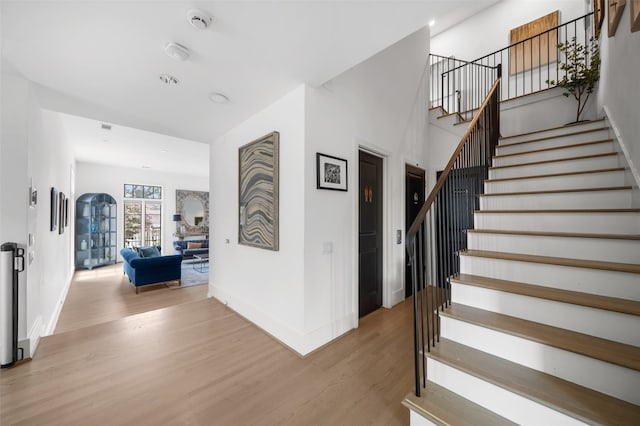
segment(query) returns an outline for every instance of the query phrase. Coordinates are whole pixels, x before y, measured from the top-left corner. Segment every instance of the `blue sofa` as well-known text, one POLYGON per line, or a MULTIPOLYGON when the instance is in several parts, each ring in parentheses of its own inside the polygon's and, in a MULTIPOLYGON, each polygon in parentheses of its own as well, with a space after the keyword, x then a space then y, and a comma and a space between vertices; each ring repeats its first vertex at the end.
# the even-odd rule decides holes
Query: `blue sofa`
POLYGON ((180 286, 181 281, 181 272, 182 254, 142 258, 138 253, 129 248, 124 248, 120 251, 123 261, 123 269, 132 284, 136 289, 137 294, 140 286, 148 285, 177 280, 180 286))
POLYGON ((202 240, 186 240, 174 241, 173 244, 175 250, 182 255, 184 259, 190 259, 194 257, 194 255, 201 254, 209 254, 209 239, 204 239, 202 240), (190 249, 186 247, 188 247, 188 243, 201 243, 203 247, 190 249))

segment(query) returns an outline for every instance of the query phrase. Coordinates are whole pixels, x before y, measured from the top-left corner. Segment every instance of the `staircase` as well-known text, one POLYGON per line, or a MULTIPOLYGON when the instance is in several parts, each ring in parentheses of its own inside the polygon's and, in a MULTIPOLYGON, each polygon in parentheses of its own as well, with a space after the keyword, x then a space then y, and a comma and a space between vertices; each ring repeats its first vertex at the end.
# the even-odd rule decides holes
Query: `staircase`
POLYGON ((426 353, 426 386, 418 398, 412 391, 403 402, 411 411, 411 424, 489 425, 512 424, 550 425, 567 424, 640 424, 640 209, 633 207, 633 191, 610 131, 604 120, 501 137, 480 200, 480 210, 474 213, 475 228, 467 232, 467 249, 459 252, 460 273, 451 278, 451 304, 440 312, 440 340, 426 353))

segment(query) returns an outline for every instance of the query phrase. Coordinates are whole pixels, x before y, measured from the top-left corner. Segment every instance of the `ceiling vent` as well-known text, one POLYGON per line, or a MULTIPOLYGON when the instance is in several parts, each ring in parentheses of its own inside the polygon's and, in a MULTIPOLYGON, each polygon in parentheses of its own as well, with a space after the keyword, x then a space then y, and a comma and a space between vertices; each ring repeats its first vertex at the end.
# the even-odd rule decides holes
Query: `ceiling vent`
POLYGON ((196 9, 192 9, 187 12, 187 19, 190 24, 194 27, 200 30, 204 30, 208 28, 212 22, 212 18, 206 13, 200 10, 196 9))
POLYGON ((110 131, 112 127, 110 124, 102 123, 101 124, 101 129, 110 131))

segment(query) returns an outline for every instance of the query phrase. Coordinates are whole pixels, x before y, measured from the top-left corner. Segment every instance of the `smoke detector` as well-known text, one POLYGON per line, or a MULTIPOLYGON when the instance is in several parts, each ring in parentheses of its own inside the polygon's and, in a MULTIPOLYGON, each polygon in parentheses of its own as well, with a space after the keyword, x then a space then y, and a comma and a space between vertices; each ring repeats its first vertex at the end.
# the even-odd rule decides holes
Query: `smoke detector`
POLYGON ((208 95, 209 98, 212 102, 221 104, 226 103, 229 101, 228 97, 225 95, 220 93, 214 92, 208 95))
POLYGON ((175 60, 179 61, 183 61, 189 58, 189 50, 184 46, 177 43, 170 42, 165 46, 164 50, 167 56, 175 60))
POLYGON ((204 30, 208 28, 212 22, 212 18, 206 13, 201 10, 197 9, 192 9, 187 12, 187 19, 190 24, 197 29, 204 30))

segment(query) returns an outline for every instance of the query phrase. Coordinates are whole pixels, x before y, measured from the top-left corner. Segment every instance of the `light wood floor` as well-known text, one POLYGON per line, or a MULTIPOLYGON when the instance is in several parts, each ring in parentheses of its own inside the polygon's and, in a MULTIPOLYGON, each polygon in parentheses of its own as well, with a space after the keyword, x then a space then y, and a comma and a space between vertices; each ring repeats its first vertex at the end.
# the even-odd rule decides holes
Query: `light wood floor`
POLYGON ((374 424, 385 425, 408 424, 408 410, 400 404, 412 385, 411 299, 389 310, 381 309, 362 319, 359 328, 303 359, 298 356, 237 314, 214 299, 207 299, 152 311, 43 338, 33 361, 0 372, 0 425, 136 424, 240 425, 365 425, 374 424))
POLYGON ((140 287, 140 293, 136 294, 135 289, 129 282, 127 277, 122 274, 122 263, 89 270, 82 270, 76 271, 55 330, 55 334, 123 318, 132 315, 191 301, 207 299, 208 285, 203 285, 181 288, 176 285, 168 287, 164 284, 140 287))

